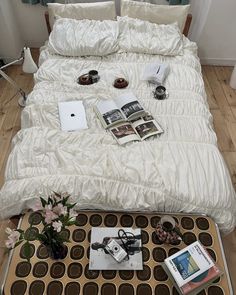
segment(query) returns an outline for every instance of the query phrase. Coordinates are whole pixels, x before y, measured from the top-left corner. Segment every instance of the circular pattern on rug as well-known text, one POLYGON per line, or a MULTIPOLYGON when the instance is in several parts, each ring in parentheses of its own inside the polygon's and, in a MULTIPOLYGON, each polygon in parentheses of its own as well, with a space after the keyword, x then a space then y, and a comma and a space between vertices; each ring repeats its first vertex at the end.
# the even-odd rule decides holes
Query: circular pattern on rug
POLYGON ((144 228, 148 226, 148 218, 144 216, 140 215, 141 216, 137 216, 135 220, 136 226, 140 228, 144 228))
POLYGON ((202 232, 204 233, 200 233, 199 235, 199 239, 204 246, 211 246, 213 241, 212 242, 212 238, 210 234, 208 233, 202 232))
POLYGON ((160 219, 161 219, 160 216, 153 216, 155 217, 151 217, 151 226, 154 228, 156 228, 158 223, 159 223, 160 219))
POLYGON ((28 228, 25 232, 25 239, 30 241, 34 241, 39 233, 39 232, 38 228, 34 227, 30 227, 32 228, 28 228))
POLYGON ((44 282, 39 280, 36 280, 32 282, 29 289, 29 295, 42 295, 44 294, 45 286, 44 282))
POLYGON ((224 293, 222 289, 218 286, 212 286, 208 288, 208 295, 224 295, 224 293))
POLYGON ((71 263, 68 268, 67 273, 69 277, 73 279, 78 278, 82 275, 82 265, 79 263, 74 262, 76 263, 71 263))
POLYGON ((212 249, 208 248, 207 249, 207 250, 210 255, 215 262, 216 262, 217 258, 215 253, 212 249))
POLYGON ((155 244, 160 245, 164 243, 160 241, 157 236, 155 232, 155 230, 152 234, 152 242, 155 244))
POLYGON ((208 230, 209 228, 209 223, 207 219, 203 217, 200 217, 196 219, 196 223, 198 228, 202 230, 208 230))
POLYGON ((28 276, 31 270, 31 264, 28 262, 22 261, 24 262, 21 262, 17 264, 15 274, 16 272, 16 276, 20 277, 24 277, 28 276))
POLYGON ((81 229, 77 229, 73 231, 73 233, 72 237, 75 242, 81 242, 85 240, 86 234, 85 230, 81 229))
POLYGON ((180 251, 180 249, 176 248, 172 248, 170 249, 169 249, 168 253, 168 257, 180 251))
POLYGON ((24 295, 27 288, 27 283, 23 280, 18 280, 14 282, 11 287, 11 295, 24 295))
POLYGON ((87 222, 88 221, 88 217, 84 214, 79 214, 76 218, 76 225, 80 226, 84 226, 87 222))
POLYGON ((150 251, 147 249, 149 248, 143 247, 142 248, 143 261, 146 262, 150 259, 150 251))
POLYGON ((42 220, 42 216, 39 212, 35 212, 31 214, 30 215, 28 219, 29 224, 36 225, 40 224, 42 220))
POLYGON ((128 284, 124 283, 126 284, 121 284, 119 287, 118 295, 128 295, 126 294, 130 295, 134 295, 134 289, 132 285, 130 284, 128 284))
POLYGON ((149 236, 147 232, 143 230, 141 230, 141 236, 142 244, 147 244, 149 240, 149 236))
POLYGON ((167 285, 162 284, 158 284, 155 288, 155 295, 169 295, 171 294, 169 289, 167 285))
POLYGON ((84 249, 83 247, 79 245, 76 245, 72 247, 70 251, 70 255, 72 259, 77 260, 81 259, 84 255, 84 249))
POLYGON ((167 257, 166 252, 163 248, 159 247, 155 247, 157 248, 154 248, 152 253, 153 259, 157 262, 164 262, 165 258, 167 257))
POLYGON ((102 221, 102 217, 98 214, 93 214, 92 216, 91 214, 89 221, 90 225, 95 227, 101 225, 102 221))
POLYGON ((61 282, 59 281, 53 281, 49 283, 47 289, 47 295, 61 295, 63 290, 63 286, 61 282))
POLYGON ((116 288, 114 284, 108 283, 106 283, 102 285, 101 291, 101 295, 113 295, 113 294, 115 295, 116 293, 116 288))
POLYGON ((133 222, 133 217, 129 215, 125 214, 127 215, 122 215, 120 219, 121 226, 126 227, 130 227, 132 226, 134 221, 133 222))
POLYGON ((173 287, 172 291, 172 295, 179 295, 179 293, 175 287, 173 287))
POLYGON ((79 295, 80 293, 80 287, 79 283, 75 282, 71 282, 67 284, 65 288, 65 295, 79 295))
POLYGON ((196 241, 196 236, 194 234, 190 232, 187 232, 183 234, 183 242, 187 245, 189 245, 196 241))
POLYGON ((181 220, 181 224, 184 229, 191 230, 194 228, 194 222, 192 218, 188 217, 183 217, 181 220))
POLYGON ((57 279, 62 277, 65 273, 65 264, 61 262, 56 262, 52 264, 50 270, 50 274, 52 278, 57 279))
POLYGON ((102 275, 104 279, 114 279, 116 276, 116 271, 114 270, 103 270, 102 273, 102 275))
POLYGON ((70 230, 66 229, 63 229, 60 233, 59 235, 64 239, 67 240, 69 240, 70 236, 70 230))
POLYGON ((123 280, 130 280, 132 279, 134 275, 134 271, 132 270, 120 270, 119 273, 120 278, 123 280))
POLYGON ((35 246, 32 244, 30 244, 29 251, 26 251, 26 247, 27 247, 25 243, 21 248, 20 253, 20 257, 24 259, 27 259, 28 256, 30 258, 34 255, 35 251, 35 246), (29 252, 29 256, 25 254, 27 252, 29 252))
POLYGON ((96 283, 90 282, 88 283, 86 283, 83 288, 83 295, 97 295, 98 293, 98 285, 96 283))
POLYGON ((42 244, 38 247, 37 252, 37 257, 41 259, 47 259, 49 256, 48 250, 46 246, 42 244))
POLYGON ((33 273, 34 277, 39 278, 43 277, 47 274, 48 268, 48 264, 46 262, 40 261, 41 262, 37 262, 34 266, 33 269, 33 273))
POLYGON ((152 295, 152 291, 151 287, 147 284, 139 284, 137 288, 137 295, 145 295, 143 294, 148 295, 152 295))
POLYGON ((143 265, 143 270, 137 270, 136 274, 138 279, 141 281, 146 281, 150 279, 151 275, 151 270, 149 266, 145 265, 143 265))
POLYGON ((99 275, 99 270, 89 270, 89 264, 87 264, 84 271, 84 274, 87 279, 96 279, 99 275))
POLYGON ((107 214, 105 217, 104 222, 105 226, 110 227, 115 227, 117 224, 118 220, 116 215, 111 214, 107 214))
POLYGON ((162 267, 161 265, 158 265, 154 267, 154 276, 157 281, 165 281, 169 278, 168 277, 166 273, 162 267))

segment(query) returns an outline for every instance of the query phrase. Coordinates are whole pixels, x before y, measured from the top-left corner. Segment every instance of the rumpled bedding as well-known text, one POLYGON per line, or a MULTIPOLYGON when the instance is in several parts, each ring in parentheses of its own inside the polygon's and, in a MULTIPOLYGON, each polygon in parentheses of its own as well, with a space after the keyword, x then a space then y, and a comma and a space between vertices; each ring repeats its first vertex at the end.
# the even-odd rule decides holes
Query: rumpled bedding
POLYGON ((66 57, 53 54, 47 44, 42 50, 40 58, 40 67, 35 76, 35 86, 28 98, 26 107, 22 113, 22 128, 13 139, 13 147, 7 163, 5 183, 0 193, 0 218, 5 218, 19 213, 30 206, 40 196, 50 195, 53 191, 70 193, 78 204, 79 209, 121 210, 130 211, 154 211, 200 213, 209 215, 216 221, 223 232, 230 232, 236 225, 236 198, 228 170, 217 146, 217 138, 213 129, 212 116, 209 110, 199 61, 196 52, 196 45, 183 36, 183 55, 170 56, 123 52, 114 53, 106 56, 66 57), (143 142, 130 143, 124 146, 119 146, 108 131, 104 130, 93 109, 99 99, 111 99, 128 90, 132 90, 146 110, 150 112, 165 131, 161 136, 152 138, 143 142), (58 111, 58 101, 83 100, 86 111, 89 129, 76 132, 61 132, 58 111), (149 62, 164 62, 169 64, 170 72, 164 83, 169 93, 169 98, 162 101, 154 100, 152 92, 155 86, 139 79, 145 66, 149 62), (76 81, 78 77, 92 69, 98 70, 101 79, 98 83, 87 86, 78 85, 76 81), (121 90, 113 88, 113 80, 122 76, 130 82, 127 89, 121 90))

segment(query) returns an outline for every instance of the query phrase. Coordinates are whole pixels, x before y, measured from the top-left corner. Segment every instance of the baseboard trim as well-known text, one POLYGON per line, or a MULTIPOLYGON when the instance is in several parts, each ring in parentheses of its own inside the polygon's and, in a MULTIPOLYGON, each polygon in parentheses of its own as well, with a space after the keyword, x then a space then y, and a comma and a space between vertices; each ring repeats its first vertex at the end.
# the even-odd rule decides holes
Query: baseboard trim
POLYGON ((207 65, 224 66, 234 66, 236 63, 236 59, 224 58, 226 59, 216 58, 200 58, 201 64, 203 65, 207 65))

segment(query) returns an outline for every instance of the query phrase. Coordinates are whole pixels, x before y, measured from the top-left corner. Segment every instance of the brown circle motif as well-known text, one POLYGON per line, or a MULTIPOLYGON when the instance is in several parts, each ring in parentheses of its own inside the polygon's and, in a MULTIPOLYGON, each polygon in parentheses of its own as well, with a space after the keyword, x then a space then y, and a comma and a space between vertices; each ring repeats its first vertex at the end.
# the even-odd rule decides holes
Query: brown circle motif
POLYGON ((155 295, 160 295, 158 294, 165 295, 170 295, 170 291, 167 285, 162 284, 158 284, 155 289, 155 295))
POLYGON ((85 277, 88 279, 96 279, 99 275, 99 270, 89 270, 89 264, 87 264, 84 271, 85 277))
POLYGON ((141 230, 141 236, 142 244, 147 244, 149 240, 149 236, 147 232, 143 230, 141 230))
POLYGON ((120 270, 119 273, 120 278, 123 280, 130 280, 132 279, 134 275, 134 271, 132 270, 120 270))
POLYGON ((114 284, 108 283, 106 283, 102 285, 101 291, 101 295, 115 295, 116 293, 116 288, 114 284))
POLYGON ((39 232, 38 228, 34 227, 30 227, 32 228, 28 228, 25 232, 25 239, 26 239, 30 241, 34 241, 39 233, 39 232))
POLYGON ((128 284, 124 283, 126 284, 121 284, 119 288, 118 294, 121 295, 128 295, 126 294, 130 295, 134 295, 134 289, 132 285, 130 284, 128 284))
POLYGON ((208 230, 209 228, 209 223, 207 219, 203 217, 200 217, 196 219, 196 223, 198 228, 202 230, 208 230))
POLYGON ((224 293, 222 289, 218 286, 212 286, 208 288, 208 295, 224 295, 224 293))
POLYGON ((74 262, 76 263, 71 263, 68 268, 68 276, 73 279, 78 278, 81 276, 82 272, 82 265, 79 263, 74 262))
POLYGON ((39 280, 36 280, 32 282, 29 289, 29 295, 42 295, 44 294, 45 286, 44 282, 39 280))
POLYGON ((168 253, 168 257, 178 252, 179 251, 181 250, 177 248, 171 248, 168 253))
POLYGON ((97 226, 101 225, 102 221, 102 219, 101 215, 97 214, 93 214, 93 216, 92 214, 89 220, 90 225, 95 227, 96 226, 97 226))
POLYGON ((78 216, 76 218, 76 225, 79 226, 83 226, 87 223, 88 219, 88 217, 84 214, 78 214, 78 216))
POLYGON ((199 239, 204 246, 211 246, 213 241, 212 242, 212 238, 210 234, 205 232, 199 234, 199 239))
POLYGON ((148 249, 149 248, 143 247, 142 247, 143 261, 146 262, 150 259, 150 253, 148 249))
POLYGON ((53 281, 49 283, 47 289, 47 295, 61 295, 63 290, 63 286, 61 282, 59 281, 53 281))
POLYGON ((152 233, 152 242, 155 244, 159 245, 163 244, 163 242, 159 240, 155 231, 152 233))
POLYGON ((158 265, 154 267, 154 276, 155 280, 160 281, 165 281, 169 278, 168 277, 166 273, 163 269, 161 265, 158 265))
POLYGON ((192 218, 188 217, 183 217, 181 220, 181 224, 184 229, 191 230, 194 228, 194 222, 192 218))
POLYGON ((81 259, 84 255, 84 249, 83 247, 79 245, 76 245, 72 247, 70 253, 71 258, 75 260, 77 260, 81 259))
POLYGON ((53 263, 50 270, 50 274, 52 278, 57 279, 62 277, 65 273, 65 264, 61 262, 57 262, 53 263))
POLYGON ((132 226, 134 221, 133 222, 133 217, 129 215, 125 214, 126 215, 122 215, 120 219, 121 226, 126 227, 130 227, 132 226))
POLYGON ((85 240, 86 234, 85 230, 81 229, 77 229, 73 231, 73 233, 72 237, 75 242, 81 242, 85 240))
POLYGON ((37 252, 37 257, 41 259, 47 259, 49 256, 48 250, 46 246, 42 244, 38 247, 37 252))
POLYGON ((156 228, 158 223, 159 223, 160 219, 161 219, 160 216, 155 216, 151 217, 151 226, 154 228, 156 228))
POLYGON ((90 282, 88 283, 86 283, 83 288, 83 295, 97 295, 98 293, 98 285, 96 283, 90 282))
POLYGON ((102 275, 104 279, 114 279, 116 276, 116 271, 114 270, 103 270, 102 273, 102 275))
POLYGON ((189 245, 196 241, 196 236, 194 234, 190 232, 187 232, 183 234, 183 242, 187 245, 189 245))
MULTIPOLYGON (((20 257, 23 259, 27 259, 26 254, 25 256, 26 250, 26 245, 24 244, 21 248, 20 253, 20 257)), ((30 244, 29 253, 29 258, 31 258, 34 254, 35 250, 35 246, 32 244, 30 244)))
POLYGON ((137 295, 145 295, 143 294, 148 295, 152 295, 152 290, 150 286, 151 285, 145 284, 139 284, 137 288, 137 295))
POLYGON ((148 221, 147 217, 140 215, 141 216, 137 216, 135 220, 136 226, 140 228, 144 228, 148 226, 148 221))
POLYGON ((23 261, 23 262, 18 263, 16 267, 16 276, 20 277, 24 277, 28 276, 31 270, 31 264, 28 262, 23 261))
POLYGON ((159 247, 157 247, 153 249, 153 254, 152 252, 153 257, 156 262, 164 262, 164 261, 166 258, 166 252, 163 248, 159 247))
POLYGON ((38 278, 44 277, 47 273, 48 269, 48 264, 46 262, 40 261, 41 262, 37 262, 34 266, 33 271, 33 275, 38 278))
POLYGON ((117 216, 116 216, 112 214, 107 214, 105 217, 104 222, 107 227, 115 227, 117 224, 117 216))
POLYGON ((71 282, 67 284, 65 288, 65 295, 79 295, 80 293, 80 287, 79 283, 75 282, 71 282))
POLYGON ((38 212, 34 212, 31 214, 30 215, 28 219, 29 224, 36 225, 40 224, 42 220, 42 215, 38 212))
POLYGON ((215 253, 212 249, 208 248, 207 249, 207 250, 210 255, 215 262, 216 262, 217 258, 215 253))
POLYGON ((18 280, 14 282, 11 287, 11 295, 24 295, 27 288, 27 283, 23 280, 18 280))
POLYGON ((143 266, 143 270, 137 270, 136 274, 137 274, 138 279, 142 281, 146 281, 150 279, 151 275, 151 270, 149 266, 145 265, 143 266))
POLYGON ((60 232, 60 236, 64 239, 65 239, 69 240, 70 236, 70 230, 66 229, 64 229, 60 232))

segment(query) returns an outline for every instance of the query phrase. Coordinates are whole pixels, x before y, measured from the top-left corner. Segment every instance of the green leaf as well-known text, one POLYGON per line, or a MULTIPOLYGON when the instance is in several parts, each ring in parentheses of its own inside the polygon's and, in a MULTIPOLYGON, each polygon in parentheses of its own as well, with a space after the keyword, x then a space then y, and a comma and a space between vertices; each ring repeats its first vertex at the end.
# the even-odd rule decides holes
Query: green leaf
POLYGON ((46 200, 41 197, 40 198, 41 202, 43 207, 45 207, 47 204, 46 200))
POLYGON ((14 248, 21 244, 23 241, 23 239, 21 240, 16 243, 14 248))
POLYGON ((73 203, 75 204, 68 204, 67 207, 68 209, 72 209, 77 203, 73 203))

